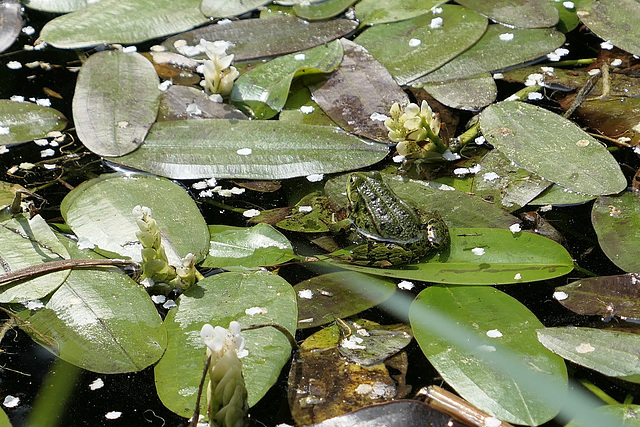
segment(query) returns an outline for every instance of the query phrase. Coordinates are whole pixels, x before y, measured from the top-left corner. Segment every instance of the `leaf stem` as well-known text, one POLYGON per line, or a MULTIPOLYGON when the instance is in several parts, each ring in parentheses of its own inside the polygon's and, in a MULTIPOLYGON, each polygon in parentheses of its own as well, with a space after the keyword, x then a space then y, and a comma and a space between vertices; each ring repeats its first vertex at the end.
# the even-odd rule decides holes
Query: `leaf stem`
POLYGON ((601 389, 589 381, 585 379, 579 379, 580 383, 586 388, 603 401, 608 404, 614 405, 618 405, 620 403, 607 394, 601 389))

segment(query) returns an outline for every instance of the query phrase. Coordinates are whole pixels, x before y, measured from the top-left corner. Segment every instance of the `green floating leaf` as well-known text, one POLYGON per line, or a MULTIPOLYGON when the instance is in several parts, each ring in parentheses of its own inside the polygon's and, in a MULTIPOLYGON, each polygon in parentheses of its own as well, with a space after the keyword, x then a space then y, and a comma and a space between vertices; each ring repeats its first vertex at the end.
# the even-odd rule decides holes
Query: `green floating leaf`
POLYGON ((640 335, 632 333, 610 330, 603 330, 591 328, 571 327, 555 327, 553 328, 542 328, 537 331, 539 341, 550 350, 564 358, 574 363, 594 370, 608 376, 617 377, 631 382, 640 383, 640 360, 638 356, 640 345, 640 335))
POLYGON ((145 290, 117 269, 96 269, 73 270, 65 282, 53 295, 44 308, 37 311, 28 318, 29 323, 39 334, 30 334, 36 341, 67 362, 93 372, 110 374, 139 371, 158 361, 164 352, 167 341, 167 334, 155 307, 145 290))
POLYGON ((131 152, 141 145, 149 129, 156 119, 160 94, 158 87, 158 77, 153 65, 144 57, 138 53, 124 53, 120 51, 103 51, 92 55, 84 64, 79 74, 73 101, 73 115, 77 133, 83 144, 93 152, 102 156, 121 156, 131 152))
POLYGON ((217 18, 238 16, 271 2, 268 0, 202 0, 201 7, 202 13, 207 16, 217 18))
POLYGON ((283 179, 321 173, 332 173, 362 168, 382 160, 388 153, 387 146, 362 140, 337 128, 273 121, 249 121, 204 119, 155 123, 142 146, 131 154, 111 160, 120 164, 175 179, 231 178, 240 179, 283 179))
POLYGON ((240 266, 246 268, 254 268, 262 266, 271 266, 283 263, 292 259, 296 256, 293 252, 291 244, 286 237, 269 225, 265 224, 258 224, 250 228, 219 225, 209 226, 211 238, 209 253, 202 265, 204 267, 226 268, 234 266, 240 266))
POLYGON ((22 14, 22 7, 19 1, 15 0, 8 0, 3 1, 2 8, 0 11, 0 52, 4 51, 12 45, 20 34, 23 25, 22 14))
POLYGON ((490 74, 483 74, 478 76, 469 78, 438 83, 425 84, 421 87, 441 103, 452 108, 476 111, 496 101, 497 89, 494 79, 490 74))
POLYGON ((575 4, 573 3, 570 4, 563 0, 552 0, 551 3, 558 11, 559 17, 559 21, 556 26, 558 30, 566 34, 575 29, 579 25, 580 21, 576 12, 575 4))
POLYGON ((413 82, 412 85, 419 85, 425 83, 432 83, 466 78, 524 63, 549 53, 562 45, 566 39, 563 34, 553 29, 514 29, 497 24, 489 26, 483 36, 470 48, 446 64, 429 74, 413 82))
MULTIPOLYGON (((205 347, 200 337, 200 331, 205 322, 227 328, 231 320, 237 321, 244 327, 257 324, 276 323, 295 334, 297 318, 296 299, 292 288, 284 279, 267 272, 242 273, 228 272, 205 278, 178 298, 178 308, 171 310, 164 321, 169 335, 167 351, 155 368, 155 378, 158 395, 167 408, 184 417, 190 417, 193 413, 205 355, 205 347)), ((246 386, 249 393, 249 405, 254 405, 276 381, 291 352, 290 343, 281 332, 271 327, 241 332, 246 340, 245 348, 249 353, 242 361, 246 386)), ((206 399, 202 400, 201 413, 206 413, 206 399)))
POLYGON ((338 349, 341 355, 350 361, 354 362, 363 367, 373 366, 382 363, 406 347, 413 339, 408 325, 402 323, 393 325, 379 325, 374 322, 363 320, 358 320, 352 322, 346 323, 347 331, 341 323, 342 339, 338 345, 338 349), (348 339, 353 336, 357 339, 348 339), (356 345, 352 345, 355 341, 356 345))
POLYGON ((618 164, 605 147, 570 121, 543 108, 521 102, 504 101, 490 106, 483 111, 480 118, 480 127, 488 142, 499 150, 510 159, 525 169, 571 190, 587 194, 599 195, 617 193, 623 190, 627 184, 618 164))
POLYGON ((399 21, 417 17, 426 13, 437 6, 447 2, 443 0, 389 0, 382 3, 378 0, 361 0, 355 7, 357 17, 360 21, 362 25, 372 25, 399 21))
POLYGON ((12 427, 12 425, 5 411, 1 408, 0 409, 0 427, 12 427))
POLYGON ((79 48, 92 46, 104 43, 116 43, 131 44, 188 30, 196 26, 206 23, 208 20, 199 9, 200 0, 101 0, 101 1, 69 14, 60 16, 48 22, 42 30, 40 36, 42 40, 58 48, 79 48))
POLYGON ((565 307, 581 315, 600 315, 605 319, 616 316, 640 319, 640 291, 638 284, 640 277, 639 273, 630 273, 621 275, 594 277, 587 278, 572 282, 564 286, 555 288, 554 298, 565 307))
POLYGON ((640 235, 636 232, 640 227, 640 203, 637 195, 632 192, 625 192, 615 196, 599 197, 593 207, 592 212, 592 223, 597 235, 600 246, 609 259, 620 268, 625 271, 632 272, 640 272, 640 259, 637 255, 637 249, 640 244, 640 235))
POLYGON ((555 416, 559 408, 532 386, 533 381, 555 382, 555 388, 561 390, 567 388, 567 375, 564 361, 547 350, 537 341, 536 332, 542 325, 535 315, 515 299, 491 287, 461 287, 436 285, 423 290, 412 304, 409 315, 414 335, 426 357, 447 383, 472 404, 506 422, 534 426, 542 424, 555 416), (522 366, 509 366, 501 361, 506 357, 522 366), (447 323, 434 328, 435 318, 447 323))
POLYGON ((194 87, 173 84, 166 91, 162 93, 158 110, 158 120, 183 120, 209 118, 210 119, 226 119, 247 120, 248 118, 240 111, 231 105, 224 103, 213 102, 205 92, 194 87), (193 105, 200 111, 196 115, 193 111, 193 105))
POLYGON ((556 206, 580 204, 585 203, 596 198, 597 196, 579 193, 567 189, 556 184, 553 184, 539 195, 529 202, 529 205, 540 206, 551 205, 556 206))
POLYGON ((228 53, 233 54, 236 61, 244 61, 264 57, 269 57, 303 50, 322 45, 351 33, 357 26, 356 22, 345 19, 317 22, 310 22, 288 15, 279 15, 265 19, 244 19, 222 24, 213 24, 168 38, 163 44, 169 50, 176 52, 175 43, 180 40, 186 41, 188 45, 196 45, 203 39, 211 41, 221 40, 230 41, 234 45, 228 49, 228 53))
POLYGON ((491 150, 483 159, 481 163, 482 167, 481 173, 475 176, 471 191, 475 195, 493 203, 499 204, 505 209, 512 212, 524 206, 550 186, 552 183, 514 164, 498 150, 491 150))
POLYGON ((432 253, 420 262, 396 268, 382 268, 366 267, 334 261, 332 263, 346 269, 368 274, 411 280, 450 284, 471 285, 483 285, 510 284, 544 280, 565 275, 573 270, 573 262, 571 256, 561 245, 547 238, 531 233, 521 232, 513 233, 508 230, 476 228, 450 228, 451 242, 448 250, 432 253))
POLYGON ((368 29, 355 39, 356 43, 363 46, 386 67, 400 85, 404 85, 438 68, 470 47, 480 38, 487 28, 487 20, 480 15, 463 7, 454 5, 443 5, 441 13, 432 12, 409 20, 388 24, 379 25, 368 29))
POLYGON ((390 298, 395 293, 395 283, 391 280, 354 272, 335 272, 314 277, 296 284, 294 288, 298 297, 298 328, 309 328, 327 324, 338 318, 345 318, 356 314, 380 304, 390 298))
POLYGON ((502 24, 518 28, 535 28, 550 27, 556 25, 559 18, 557 10, 549 0, 495 0, 488 2, 484 0, 460 0, 458 3, 483 15, 493 20, 502 24))
POLYGON ((298 80, 293 82, 289 96, 283 110, 280 113, 279 120, 294 123, 322 126, 331 126, 338 127, 336 123, 329 118, 316 102, 312 100, 310 91, 307 87, 303 85, 302 80, 298 80))
POLYGON ((340 67, 328 77, 326 81, 312 89, 313 98, 327 115, 342 128, 352 133, 382 142, 389 142, 388 131, 384 125, 384 120, 394 102, 404 105, 409 103, 408 97, 385 68, 362 47, 345 39, 340 39, 345 53, 340 67))
POLYGON ((0 101, 0 145, 5 145, 19 143, 45 137, 49 132, 63 130, 66 126, 67 120, 62 113, 52 108, 44 107, 39 106, 33 103, 25 102, 15 102, 4 99, 0 101))
MULTIPOLYGON (((9 272, 46 262, 69 258, 69 253, 57 238, 43 218, 37 215, 30 219, 21 214, 10 220, 0 223, 0 254, 2 273, 9 272)), ((9 283, 0 287, 0 303, 24 302, 45 297, 60 286, 69 275, 69 270, 52 273, 9 283)))
POLYGON ((273 117, 284 107, 293 78, 303 75, 332 72, 342 61, 343 51, 342 46, 337 40, 326 45, 316 47, 302 52, 279 57, 256 67, 240 76, 234 85, 230 97, 232 102, 246 109, 256 118, 265 119, 273 117))
POLYGON ((600 37, 612 43, 616 46, 628 52, 636 55, 640 55, 640 31, 636 24, 640 19, 640 3, 634 0, 609 0, 605 2, 597 1, 589 1, 579 4, 577 8, 577 12, 580 19, 588 28, 600 37))
POLYGON ((573 420, 565 426, 567 427, 581 427, 599 425, 608 425, 622 427, 640 427, 640 406, 629 404, 618 404, 616 405, 606 405, 595 407, 590 411, 582 414, 580 420, 573 420), (582 422, 590 419, 589 423, 582 422))
POLYGON ((136 216, 131 212, 136 205, 146 206, 152 209, 152 216, 157 222, 162 235, 162 244, 171 265, 180 266, 182 258, 191 252, 201 261, 209 248, 209 234, 206 224, 193 200, 183 188, 166 179, 144 175, 127 176, 119 174, 107 174, 83 183, 66 195, 61 204, 61 212, 67 223, 80 239, 85 239, 101 249, 109 251, 140 261, 142 247, 135 234, 139 229, 136 216))
POLYGON ((336 16, 344 11, 356 2, 358 0, 327 0, 321 2, 305 4, 301 2, 293 6, 293 10, 296 15, 301 18, 311 20, 311 21, 316 20, 328 19, 336 16))
POLYGON ((90 0, 30 0, 25 6, 31 9, 52 13, 68 13, 85 7, 94 2, 90 0))

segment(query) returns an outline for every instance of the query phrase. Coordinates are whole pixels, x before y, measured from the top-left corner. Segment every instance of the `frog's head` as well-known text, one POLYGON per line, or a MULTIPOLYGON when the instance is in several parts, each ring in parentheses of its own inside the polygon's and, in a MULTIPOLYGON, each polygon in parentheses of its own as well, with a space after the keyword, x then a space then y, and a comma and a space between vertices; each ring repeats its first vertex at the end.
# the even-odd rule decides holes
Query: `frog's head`
POLYGON ((356 172, 349 174, 346 188, 347 197, 350 205, 357 204, 362 200, 363 192, 366 188, 370 187, 370 183, 377 183, 382 182, 382 178, 379 172, 375 171, 370 172, 356 172))

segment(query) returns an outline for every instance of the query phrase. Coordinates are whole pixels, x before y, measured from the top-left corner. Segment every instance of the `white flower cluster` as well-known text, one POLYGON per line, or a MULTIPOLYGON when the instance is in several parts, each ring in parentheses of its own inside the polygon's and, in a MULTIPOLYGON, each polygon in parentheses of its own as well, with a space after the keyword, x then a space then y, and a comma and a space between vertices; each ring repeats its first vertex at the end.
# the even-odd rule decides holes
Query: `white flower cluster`
POLYGON ((234 82, 238 78, 239 74, 237 69, 231 65, 235 55, 226 53, 227 49, 233 45, 229 42, 220 40, 212 42, 201 39, 200 44, 209 59, 204 61, 203 74, 204 72, 204 86, 207 92, 211 94, 218 94, 222 96, 228 96, 231 92, 234 82))

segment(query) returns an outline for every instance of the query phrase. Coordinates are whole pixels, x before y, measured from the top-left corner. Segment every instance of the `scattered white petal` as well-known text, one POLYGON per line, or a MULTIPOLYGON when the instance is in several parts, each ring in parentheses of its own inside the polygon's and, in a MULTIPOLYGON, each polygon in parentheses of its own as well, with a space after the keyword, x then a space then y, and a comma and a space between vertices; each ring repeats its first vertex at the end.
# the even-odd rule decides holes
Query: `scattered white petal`
POLYGON ((243 216, 249 218, 255 217, 259 215, 260 215, 260 211, 256 209, 250 209, 243 212, 243 216))
POLYGON ((163 92, 167 91, 169 87, 173 84, 170 80, 166 80, 159 84, 158 85, 158 89, 163 92))
POLYGON ((294 59, 297 61, 302 61, 306 59, 306 55, 303 53, 299 53, 294 56, 294 59))
POLYGON ((434 15, 441 14, 443 12, 443 8, 441 7, 435 7, 437 8, 433 8, 432 12, 434 15))
POLYGON ((589 145, 590 143, 590 141, 586 139, 583 139, 576 142, 576 146, 581 147, 585 147, 589 145))
POLYGON ((95 245, 85 236, 81 237, 80 237, 77 243, 77 248, 80 250, 90 249, 94 249, 95 245))
POLYGON ((35 139, 34 142, 39 146, 47 146, 49 143, 50 142, 46 139, 35 139))
POLYGON ((217 181, 215 177, 213 177, 206 180, 206 184, 210 187, 215 187, 217 185, 217 181))
POLYGON ((516 273, 514 276, 514 280, 521 280, 522 278, 521 273, 516 273))
POLYGON ((537 92, 532 92, 528 94, 528 99, 531 100, 541 100, 543 99, 543 95, 541 93, 537 92))
POLYGON ((308 106, 304 105, 306 106, 301 106, 299 110, 304 114, 310 114, 316 109, 312 106, 308 106))
POLYGON ((207 182, 205 181, 199 181, 192 184, 191 187, 196 190, 203 190, 207 188, 208 188, 207 182))
POLYGON ((101 388, 104 387, 104 381, 100 378, 96 378, 89 386, 90 390, 96 390, 101 388))
POLYGON ((315 320, 314 319, 312 316, 311 318, 307 318, 300 320, 298 320, 298 323, 311 323, 315 320))
POLYGON ((454 174, 459 175, 465 175, 469 173, 469 168, 455 168, 453 171, 454 174))
POLYGON ((421 40, 419 39, 413 38, 409 40, 409 46, 412 47, 416 47, 420 45, 421 44, 421 40))
POLYGON ((476 174, 480 172, 482 168, 480 164, 477 164, 469 168, 469 173, 474 174, 476 174))
POLYGON ((299 206, 298 209, 298 211, 304 213, 308 213, 312 211, 312 206, 299 206))
POLYGON ((319 182, 323 180, 324 178, 324 174, 311 174, 306 177, 306 179, 310 182, 319 182))
POLYGON ((217 103, 223 103, 223 99, 221 95, 219 94, 212 94, 208 97, 210 101, 217 103))
POLYGON ((462 157, 457 153, 453 153, 448 147, 442 155, 443 159, 444 159, 447 161, 454 161, 459 159, 462 157))
POLYGON ((51 170, 53 170, 57 168, 58 167, 54 164, 43 164, 44 169, 51 170))
POLYGON ((541 66, 540 69, 543 72, 548 75, 553 75, 555 70, 554 71, 554 67, 546 66, 541 66))
POLYGON ((553 206, 550 204, 540 207, 539 210, 541 212, 547 212, 552 210, 553 206))
POLYGON ((614 46, 611 41, 605 41, 601 43, 600 46, 603 50, 612 50, 614 46))
POLYGON ((252 153, 252 149, 250 148, 242 148, 237 150, 237 154, 242 155, 251 155, 252 153))
POLYGON ((252 316, 259 314, 265 314, 269 311, 265 308, 259 307, 250 307, 245 310, 245 314, 252 316))
POLYGON ((502 421, 496 417, 492 416, 492 417, 485 418, 483 421, 483 427, 498 427, 502 426, 502 421))
POLYGON ((16 61, 9 61, 6 65, 8 68, 13 70, 17 70, 22 68, 22 64, 20 62, 16 61))
POLYGON ((35 164, 27 162, 22 162, 24 163, 20 163, 19 168, 25 170, 30 170, 34 168, 35 166, 35 164))
POLYGON ((573 9, 575 8, 575 4, 571 1, 565 1, 561 4, 567 9, 573 9))
POLYGON ((616 139, 618 142, 623 144, 628 143, 631 141, 631 138, 627 137, 620 137, 616 139))
POLYGON ((621 59, 617 58, 611 62, 611 65, 615 67, 618 67, 623 64, 622 63, 623 61, 621 59))
POLYGON ((0 135, 6 135, 10 133, 10 128, 8 127, 0 126, 0 135))
POLYGON ((217 23, 217 25, 227 25, 232 23, 231 19, 225 18, 220 20, 217 23))
POLYGON ((124 47, 122 50, 123 53, 132 53, 137 52, 137 47, 135 46, 126 46, 128 47, 124 47))
POLYGON ((404 290, 410 290, 414 288, 415 287, 414 283, 404 280, 400 282, 397 285, 398 288, 404 290))
POLYGON ((49 107, 51 106, 51 102, 50 99, 42 98, 44 99, 38 99, 35 101, 38 106, 45 107, 49 107))
POLYGON ((537 85, 543 86, 545 77, 544 74, 538 73, 533 73, 528 75, 524 83, 525 86, 530 87, 537 85))
POLYGON ((579 345, 575 347, 577 348, 575 348, 578 353, 589 353, 594 351, 596 349, 589 343, 582 343, 579 345))
POLYGON ((163 308, 167 309, 168 310, 177 307, 177 305, 174 300, 170 299, 169 299, 163 304, 163 308))
POLYGON ((485 250, 484 248, 476 247, 477 248, 473 248, 471 251, 474 255, 481 256, 485 254, 485 250))
POLYGON ((11 175, 12 174, 16 173, 18 170, 18 166, 12 166, 12 167, 8 169, 7 174, 11 175))
POLYGON ((480 136, 476 138, 475 139, 474 141, 476 145, 482 145, 486 142, 486 138, 484 136, 480 136))
POLYGON ((0 154, 5 154, 9 152, 9 149, 5 146, 7 145, 0 145, 0 154))
POLYGON ((503 41, 509 41, 513 40, 514 36, 514 34, 512 33, 503 33, 499 35, 499 39, 503 41))
POLYGON ((599 74, 600 72, 600 70, 598 69, 592 69, 588 71, 588 75, 592 76, 595 75, 599 74))
POLYGON ((12 408, 17 407, 20 401, 19 397, 16 397, 11 395, 7 395, 3 401, 3 405, 8 408, 12 408))
POLYGON ((160 45, 154 45, 150 47, 150 51, 153 52, 165 52, 166 50, 166 48, 164 46, 160 45))
POLYGON ((483 181, 493 181, 499 178, 500 176, 495 172, 489 172, 482 175, 483 181))
POLYGON ((503 73, 494 73, 492 76, 493 78, 497 80, 501 79, 505 78, 504 77, 503 73))
POLYGON ((36 68, 40 66, 40 61, 32 61, 34 62, 25 63, 25 66, 28 68, 32 69, 36 68))
POLYGON ((514 234, 519 232, 522 230, 520 224, 518 223, 516 223, 509 226, 509 230, 514 234))
POLYGON ((568 294, 562 291, 555 291, 553 295, 554 299, 558 300, 556 301, 561 301, 566 299, 568 298, 568 294))
POLYGON ((48 148, 50 149, 41 150, 40 154, 41 156, 41 158, 51 157, 55 155, 55 150, 48 148))
POLYGON ((367 347, 365 346, 360 345, 364 340, 361 338, 354 335, 351 335, 347 338, 342 340, 341 342, 341 346, 346 349, 352 349, 350 350, 359 349, 364 349, 367 347))
MULTIPOLYGON (((396 163, 402 163, 406 158, 405 156, 399 155, 395 155, 397 156, 393 156, 392 160, 396 163)), ((640 151, 640 148, 639 149, 640 151)))
POLYGON ((369 118, 373 121, 378 121, 383 122, 389 117, 384 114, 383 114, 375 112, 371 114, 369 118))
POLYGON ((503 336, 503 334, 497 329, 491 329, 493 330, 488 330, 486 333, 487 336, 491 338, 499 338, 503 336))
POLYGON ((14 95, 10 97, 10 100, 13 102, 25 102, 25 100, 24 96, 16 95, 14 95))
POLYGON ((162 295, 154 295, 151 297, 152 301, 156 304, 164 304, 166 301, 166 296, 162 295))
POLYGON ((37 310, 41 309, 45 307, 43 303, 41 301, 37 300, 34 300, 30 301, 26 301, 21 304, 25 305, 23 306, 29 310, 37 310))
POLYGON ((430 28, 433 29, 437 29, 442 27, 443 23, 443 18, 441 17, 436 17, 438 18, 433 18, 430 23, 430 28))
POLYGON ((122 414, 122 412, 118 411, 111 411, 105 414, 105 418, 113 420, 114 419, 119 419, 122 414))
POLYGON ((35 31, 34 27, 30 26, 25 26, 27 27, 23 27, 21 31, 26 35, 28 35, 29 36, 34 34, 35 32, 35 31))
POLYGON ((313 295, 313 292, 309 289, 306 289, 298 291, 298 297, 304 299, 312 299, 313 295))

